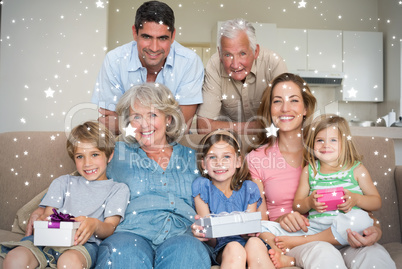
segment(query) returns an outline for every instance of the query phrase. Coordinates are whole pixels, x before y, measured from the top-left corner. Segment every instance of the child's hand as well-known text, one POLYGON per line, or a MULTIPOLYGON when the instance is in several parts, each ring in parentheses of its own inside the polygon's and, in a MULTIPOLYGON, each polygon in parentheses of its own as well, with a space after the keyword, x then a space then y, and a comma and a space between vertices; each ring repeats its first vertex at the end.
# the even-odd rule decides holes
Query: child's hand
POLYGON ((49 221, 50 217, 49 219, 49 215, 43 214, 41 215, 37 218, 37 221, 49 221))
MULTIPOLYGON (((201 241, 208 241, 209 239, 210 238, 205 238, 205 234, 202 232, 204 228, 202 226, 196 225, 194 222, 191 226, 192 232, 194 237, 195 237, 201 241)), ((200 217, 201 216, 197 215, 195 217, 196 220, 200 219, 200 217)))
POLYGON ((317 190, 314 190, 309 197, 310 197, 311 201, 310 200, 311 208, 312 208, 316 210, 316 211, 321 213, 325 211, 328 206, 324 203, 318 202, 318 198, 322 197, 324 195, 320 194, 317 194, 317 190))
POLYGON ((79 227, 76 232, 74 240, 74 245, 82 245, 86 243, 96 230, 100 221, 98 219, 94 218, 89 218, 85 216, 81 216, 74 218, 74 220, 81 223, 79 227))
POLYGON ((199 226, 194 223, 194 224, 191 225, 193 236, 200 240, 201 241, 208 241, 209 239, 210 238, 205 238, 205 234, 203 233, 203 229, 205 229, 201 226, 199 226))
POLYGON ((348 190, 344 189, 344 191, 345 195, 341 198, 345 200, 345 202, 343 203, 338 205, 338 210, 340 210, 346 213, 350 211, 352 208, 352 207, 357 205, 358 199, 360 194, 353 193, 348 190))

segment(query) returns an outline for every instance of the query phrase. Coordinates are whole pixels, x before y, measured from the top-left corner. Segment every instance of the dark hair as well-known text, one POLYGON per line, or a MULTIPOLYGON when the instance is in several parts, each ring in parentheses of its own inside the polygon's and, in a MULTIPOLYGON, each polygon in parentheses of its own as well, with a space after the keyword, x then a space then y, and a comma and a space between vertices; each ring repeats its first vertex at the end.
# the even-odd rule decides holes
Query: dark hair
POLYGON ((75 161, 74 156, 76 149, 79 145, 79 143, 91 143, 97 148, 101 151, 105 153, 106 158, 109 159, 114 150, 115 142, 115 138, 111 131, 102 124, 97 121, 88 121, 84 123, 75 127, 71 132, 68 137, 66 145, 67 151, 70 157, 75 161))
POLYGON ((143 28, 143 23, 147 22, 151 22, 162 23, 167 26, 169 31, 173 33, 175 29, 174 27, 175 19, 173 10, 165 3, 157 1, 149 1, 144 3, 137 9, 134 26, 138 35, 138 30, 143 28))
MULTIPOLYGON (((258 116, 258 121, 263 130, 269 127, 272 123, 271 110, 272 100, 272 96, 273 90, 278 83, 291 81, 295 83, 299 87, 303 100, 304 105, 306 109, 306 116, 304 117, 303 124, 305 124, 305 121, 311 121, 310 117, 313 115, 315 109, 316 103, 316 99, 311 92, 309 87, 305 81, 299 76, 291 73, 284 73, 279 75, 271 81, 268 87, 264 92, 262 96, 261 104, 257 112, 258 116)), ((263 145, 273 146, 275 137, 273 136, 267 136, 265 132, 260 132, 257 136, 256 142, 251 145, 249 151, 257 148, 263 145)))
MULTIPOLYGON (((204 136, 200 142, 200 147, 198 150, 197 158, 197 162, 198 170, 202 172, 203 170, 202 166, 202 162, 210 149, 213 145, 221 141, 223 141, 227 143, 234 148, 236 155, 241 158, 242 164, 240 168, 236 168, 236 171, 231 180, 230 184, 231 190, 239 190, 245 180, 252 180, 247 163, 244 157, 245 155, 242 149, 240 137, 233 131, 229 130, 224 130, 218 129, 204 136)), ((207 174, 202 175, 210 180, 211 180, 210 176, 207 174)))

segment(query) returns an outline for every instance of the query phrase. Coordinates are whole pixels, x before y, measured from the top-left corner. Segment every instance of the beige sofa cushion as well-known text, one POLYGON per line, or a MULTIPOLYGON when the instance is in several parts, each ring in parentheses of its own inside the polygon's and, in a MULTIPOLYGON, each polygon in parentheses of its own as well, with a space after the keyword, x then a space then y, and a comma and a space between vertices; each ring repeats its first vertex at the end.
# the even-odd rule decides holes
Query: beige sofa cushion
POLYGON ((68 155, 66 149, 66 135, 62 132, 14 132, 10 133, 0 133, 0 140, 1 158, 0 165, 0 188, 1 192, 0 199, 0 229, 10 231, 17 211, 39 193, 49 186, 53 179, 75 170, 75 164, 68 155))
MULTIPOLYGON (((20 234, 25 234, 26 229, 31 213, 38 208, 39 205, 41 200, 46 193, 48 189, 47 187, 46 189, 36 196, 21 208, 17 211, 12 228, 12 232, 14 232, 20 234)), ((79 173, 76 171, 70 174, 74 176, 79 176, 79 173)))
POLYGON ((379 243, 400 242, 401 234, 401 229, 399 221, 398 199, 396 189, 396 185, 394 180, 395 166, 394 144, 392 139, 389 139, 381 137, 356 137, 355 141, 359 152, 364 156, 362 162, 367 169, 380 194, 382 201, 382 206, 380 210, 373 212, 375 217, 380 221, 381 227, 383 232, 382 237, 379 243))
POLYGON ((36 196, 30 201, 17 211, 11 231, 15 233, 21 234, 25 234, 27 224, 29 220, 31 213, 36 209, 37 209, 43 196, 45 195, 48 189, 46 189, 36 196))

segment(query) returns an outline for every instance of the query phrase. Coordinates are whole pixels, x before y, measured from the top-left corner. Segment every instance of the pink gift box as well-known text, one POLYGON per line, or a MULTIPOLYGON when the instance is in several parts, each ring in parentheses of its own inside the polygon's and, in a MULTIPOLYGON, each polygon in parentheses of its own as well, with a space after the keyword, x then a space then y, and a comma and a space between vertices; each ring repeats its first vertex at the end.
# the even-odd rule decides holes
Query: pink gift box
POLYGON ((344 196, 344 192, 343 187, 335 187, 337 188, 333 188, 323 189, 317 190, 317 194, 321 194, 324 195, 316 200, 319 202, 324 203, 328 206, 325 211, 328 211, 337 210, 337 205, 345 202, 345 200, 341 198, 344 196))

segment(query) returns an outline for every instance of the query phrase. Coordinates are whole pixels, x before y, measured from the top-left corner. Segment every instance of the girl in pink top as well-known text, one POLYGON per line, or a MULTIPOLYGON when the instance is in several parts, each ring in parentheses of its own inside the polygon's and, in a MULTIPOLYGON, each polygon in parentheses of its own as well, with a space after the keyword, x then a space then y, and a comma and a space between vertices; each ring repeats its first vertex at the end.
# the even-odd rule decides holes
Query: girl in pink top
MULTIPOLYGON (((295 232, 300 230, 307 231, 309 220, 298 212, 292 212, 292 204, 299 180, 303 163, 303 142, 302 127, 309 124, 305 121, 310 121, 315 110, 316 100, 304 80, 298 76, 290 73, 284 73, 275 78, 262 96, 262 102, 258 112, 260 125, 268 131, 259 134, 253 147, 247 158, 250 171, 252 177, 259 187, 263 201, 262 205, 257 209, 267 218, 280 223, 282 228, 289 232, 295 232)), ((288 266, 296 260, 296 265, 305 268, 373 268, 388 268, 393 262, 389 255, 383 247, 375 243, 381 238, 381 231, 378 227, 372 226, 365 230, 365 236, 352 232, 348 232, 350 246, 344 248, 339 251, 329 243, 317 241, 298 246, 290 250, 288 258, 270 257, 277 261, 281 259, 282 263, 276 267, 288 266)), ((270 250, 270 255, 281 255, 281 253, 270 250)))

